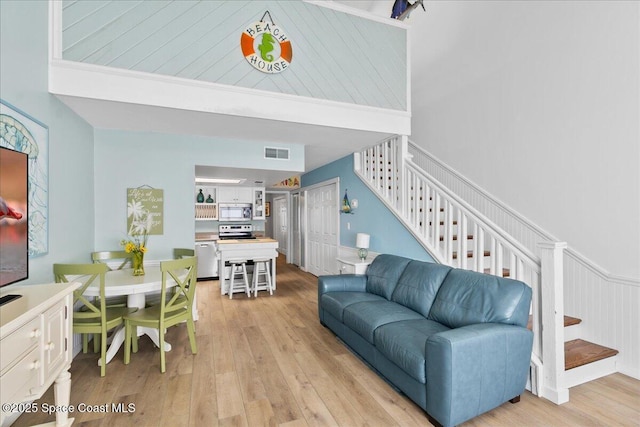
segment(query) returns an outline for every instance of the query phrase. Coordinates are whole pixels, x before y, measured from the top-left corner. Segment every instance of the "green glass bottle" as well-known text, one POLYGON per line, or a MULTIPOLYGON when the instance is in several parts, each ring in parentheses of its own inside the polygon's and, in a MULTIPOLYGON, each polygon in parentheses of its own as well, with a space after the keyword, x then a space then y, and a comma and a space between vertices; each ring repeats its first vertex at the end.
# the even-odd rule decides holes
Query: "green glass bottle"
POLYGON ((197 202, 199 203, 203 203, 205 199, 202 191, 204 190, 200 189, 198 194, 197 197, 197 202))

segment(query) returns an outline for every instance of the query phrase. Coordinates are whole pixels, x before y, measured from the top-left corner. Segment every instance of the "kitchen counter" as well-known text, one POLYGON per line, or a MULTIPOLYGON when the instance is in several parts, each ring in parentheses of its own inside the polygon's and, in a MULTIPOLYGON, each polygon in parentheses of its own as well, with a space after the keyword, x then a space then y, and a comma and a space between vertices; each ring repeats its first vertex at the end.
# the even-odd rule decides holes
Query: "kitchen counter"
POLYGON ((254 239, 226 239, 217 241, 218 245, 237 244, 251 244, 272 243, 278 243, 277 241, 271 238, 261 237, 254 239))
POLYGON ((266 237, 251 239, 227 240, 218 240, 217 243, 219 258, 219 266, 221 290, 222 296, 228 292, 228 278, 225 269, 225 264, 228 259, 239 258, 249 260, 261 258, 267 258, 271 259, 271 266, 270 270, 272 278, 272 286, 275 292, 276 286, 276 264, 275 260, 278 255, 277 249, 278 247, 278 241, 274 239, 266 237))
MULTIPOLYGON (((212 241, 220 241, 218 233, 210 232, 200 232, 195 234, 195 242, 212 241)), ((259 239, 271 239, 266 237, 261 232, 257 232, 253 235, 259 239)), ((257 239, 248 239, 254 241, 257 239)))
POLYGON ((215 241, 219 240, 219 238, 218 233, 196 233, 195 236, 195 242, 211 241, 215 241))

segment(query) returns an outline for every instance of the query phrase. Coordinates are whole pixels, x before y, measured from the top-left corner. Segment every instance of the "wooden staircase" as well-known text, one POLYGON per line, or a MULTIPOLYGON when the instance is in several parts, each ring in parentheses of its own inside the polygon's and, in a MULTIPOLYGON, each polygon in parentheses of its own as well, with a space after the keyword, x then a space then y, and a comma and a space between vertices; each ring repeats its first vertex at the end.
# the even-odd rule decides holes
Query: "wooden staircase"
POLYGON ((437 164, 429 174, 426 166, 431 164, 430 157, 406 137, 394 136, 354 154, 354 172, 399 219, 436 262, 454 267, 516 279, 528 284, 532 289, 532 309, 540 313, 531 329, 534 335, 531 363, 532 386, 537 394, 559 404, 568 401, 568 388, 616 372, 617 351, 583 341, 580 335, 580 320, 565 315, 564 332, 561 327, 563 284, 563 253, 567 245, 554 239, 530 241, 525 245, 497 225, 468 201, 455 194, 457 181, 439 180, 441 170, 437 164), (561 371, 562 358, 566 363, 565 370, 561 371), (545 330, 542 323, 551 322, 545 330))
MULTIPOLYGON (((613 349, 590 342, 579 338, 580 334, 579 327, 582 321, 581 319, 564 315, 565 339, 564 351, 565 355, 565 379, 568 388, 590 381, 597 378, 617 372, 616 365, 616 357, 618 350, 613 349)), ((532 315, 529 319, 528 329, 532 329, 532 315)))

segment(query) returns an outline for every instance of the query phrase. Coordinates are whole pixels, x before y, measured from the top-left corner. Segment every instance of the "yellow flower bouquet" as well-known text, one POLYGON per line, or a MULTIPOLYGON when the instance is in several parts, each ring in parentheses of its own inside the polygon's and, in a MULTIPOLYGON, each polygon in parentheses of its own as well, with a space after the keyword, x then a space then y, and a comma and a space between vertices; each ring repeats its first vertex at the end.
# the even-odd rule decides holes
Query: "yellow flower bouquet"
POLYGON ((149 212, 140 201, 132 200, 127 205, 127 215, 130 220, 128 234, 132 238, 122 240, 121 244, 126 252, 132 254, 133 276, 139 276, 144 275, 144 255, 147 250, 147 241, 149 232, 152 226, 152 217, 149 212))
POLYGON ((144 269, 144 255, 147 250, 147 243, 148 235, 145 231, 142 235, 134 235, 130 240, 124 239, 119 243, 124 247, 125 252, 132 254, 132 258, 133 276, 140 276, 145 274, 144 269))

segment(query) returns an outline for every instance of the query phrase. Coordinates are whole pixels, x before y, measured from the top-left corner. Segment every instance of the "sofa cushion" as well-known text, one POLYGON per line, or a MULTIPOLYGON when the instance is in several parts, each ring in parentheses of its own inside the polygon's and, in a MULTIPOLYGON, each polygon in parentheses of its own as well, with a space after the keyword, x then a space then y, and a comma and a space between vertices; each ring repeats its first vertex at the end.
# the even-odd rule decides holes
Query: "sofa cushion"
POLYGON ((434 334, 450 329, 437 322, 425 319, 420 319, 395 322, 380 326, 375 332, 375 346, 385 357, 394 363, 406 373, 417 381, 423 384, 426 382, 426 378, 425 347, 427 339, 434 334))
POLYGON ((341 322, 343 321, 343 312, 346 307, 355 303, 366 301, 386 301, 383 297, 365 292, 329 292, 321 295, 321 305, 323 309, 332 315, 341 322))
POLYGON ((395 322, 403 320, 424 319, 424 317, 418 313, 399 304, 385 300, 373 301, 360 302, 349 305, 344 309, 343 320, 345 325, 357 333, 370 343, 374 345, 374 332, 380 326, 391 322, 395 322))
POLYGON ((409 263, 399 279, 391 298, 391 300, 422 314, 425 318, 428 316, 437 293, 444 279, 452 268, 444 265, 413 260, 409 263))
POLYGON ((531 289, 523 282, 465 270, 452 269, 446 277, 439 290, 428 317, 451 328, 455 328, 477 323, 498 323, 511 324, 526 327, 531 299, 531 289))
POLYGON ((366 288, 367 292, 382 296, 388 300, 390 299, 399 278, 411 260, 403 257, 385 254, 381 254, 376 257, 366 270, 367 280, 366 288))

